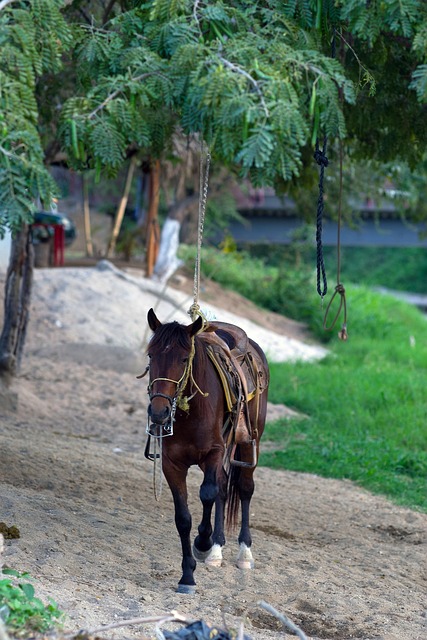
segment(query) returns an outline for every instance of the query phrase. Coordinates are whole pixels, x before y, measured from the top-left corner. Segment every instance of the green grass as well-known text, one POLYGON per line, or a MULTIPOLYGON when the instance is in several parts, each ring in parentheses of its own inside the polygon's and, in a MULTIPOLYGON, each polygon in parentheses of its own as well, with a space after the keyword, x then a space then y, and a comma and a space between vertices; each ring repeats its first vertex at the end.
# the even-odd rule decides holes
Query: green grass
POLYGON ((46 606, 35 594, 35 589, 31 582, 31 577, 26 573, 20 573, 12 569, 4 568, 0 573, 0 618, 14 637, 24 637, 33 636, 34 632, 43 633, 59 627, 63 614, 52 599, 46 606))
POLYGON ((415 308, 364 288, 349 288, 347 294, 349 302, 349 341, 343 342, 335 341, 329 345, 331 354, 321 362, 271 364, 272 378, 269 399, 275 403, 283 403, 308 415, 308 419, 278 422, 268 425, 264 438, 278 442, 278 451, 261 455, 260 465, 313 473, 328 477, 347 478, 374 492, 383 494, 400 504, 427 511, 427 319, 415 308))

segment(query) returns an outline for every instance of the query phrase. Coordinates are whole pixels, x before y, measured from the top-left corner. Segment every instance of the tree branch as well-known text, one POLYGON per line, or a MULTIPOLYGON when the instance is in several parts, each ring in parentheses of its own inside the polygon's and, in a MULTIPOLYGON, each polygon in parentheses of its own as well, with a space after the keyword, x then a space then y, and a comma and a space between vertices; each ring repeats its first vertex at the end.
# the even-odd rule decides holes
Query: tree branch
POLYGON ((199 31, 201 31, 200 26, 200 22, 197 15, 198 6, 200 2, 200 0, 195 0, 193 7, 193 17, 198 26, 199 31))
POLYGON ((102 20, 102 24, 104 25, 107 21, 109 17, 110 12, 111 12, 116 0, 110 0, 104 12, 102 20))
MULTIPOLYGON (((86 632, 87 636, 91 636, 101 634, 106 631, 126 626, 146 624, 149 623, 157 623, 162 624, 166 622, 173 621, 187 623, 191 621, 173 610, 169 614, 165 614, 161 616, 155 616, 139 618, 135 618, 127 620, 123 620, 93 629, 86 632)), ((81 635, 81 631, 78 634, 72 633, 65 634, 64 638, 73 638, 77 635, 81 635)))
POLYGON ((4 8, 9 4, 10 4, 16 0, 1 0, 0 5, 0 11, 4 8))
POLYGON ((1 153, 8 158, 21 162, 24 166, 28 167, 29 163, 28 159, 18 154, 9 151, 4 148, 4 147, 0 146, 0 153, 1 153))
MULTIPOLYGON (((89 119, 91 119, 101 110, 112 100, 118 96, 124 89, 120 88, 113 92, 99 105, 89 114, 89 119)), ((166 79, 163 75, 156 72, 147 72, 131 79, 137 82, 143 80, 147 77, 154 75, 158 75, 166 79)))
POLYGON ((219 56, 220 61, 227 67, 233 71, 242 75, 250 82, 259 96, 261 104, 263 108, 267 118, 269 117, 269 112, 266 104, 261 90, 256 80, 246 71, 240 67, 229 61, 221 56, 219 56))

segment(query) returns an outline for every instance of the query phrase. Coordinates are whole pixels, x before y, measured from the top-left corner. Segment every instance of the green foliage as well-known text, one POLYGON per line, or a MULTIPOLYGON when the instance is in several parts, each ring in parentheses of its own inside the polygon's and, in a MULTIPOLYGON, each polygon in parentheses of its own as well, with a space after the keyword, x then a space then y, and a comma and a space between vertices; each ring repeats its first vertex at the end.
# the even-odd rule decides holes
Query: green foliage
POLYGON ((421 161, 427 145, 427 129, 424 125, 427 5, 421 0, 391 0, 384 2, 294 0, 290 2, 238 0, 230 4, 222 2, 196 3, 190 0, 97 3, 87 1, 64 3, 59 0, 29 0, 24 4, 11 3, 0 12, 0 169, 2 173, 0 230, 5 225, 17 226, 30 215, 35 196, 48 201, 53 192, 44 163, 52 161, 57 151, 65 152, 69 166, 78 171, 91 169, 114 176, 130 154, 139 151, 145 159, 166 157, 170 153, 175 132, 200 136, 208 143, 215 163, 226 166, 258 185, 271 185, 282 191, 312 163, 312 144, 326 133, 330 139, 347 139, 356 158, 376 157, 379 161, 407 158, 412 170, 421 161), (332 57, 331 42, 335 33, 336 57, 332 57), (402 95, 405 101, 405 119, 401 117, 402 95))
MULTIPOLYGON (((78 145, 71 144, 64 124, 60 130, 61 138, 76 168, 94 167, 97 157, 108 170, 116 170, 120 157, 115 142, 121 134, 126 148, 138 142, 129 123, 139 120, 146 123, 142 148, 147 155, 158 155, 164 151, 175 128, 180 126, 186 134, 201 133, 218 162, 239 167, 242 176, 249 176, 257 184, 275 184, 287 181, 301 170, 300 150, 309 140, 311 125, 307 108, 312 84, 317 83, 317 108, 326 132, 334 136, 345 136, 345 127, 339 91, 350 104, 355 100, 353 84, 347 77, 339 62, 323 52, 320 39, 308 31, 303 33, 298 21, 303 15, 305 28, 312 23, 308 2, 294 7, 294 14, 280 3, 254 5, 247 2, 234 3, 232 7, 219 2, 194 6, 191 2, 158 2, 120 12, 106 24, 79 28, 75 55, 86 100, 80 103, 79 116, 86 124, 78 129, 78 145), (100 137, 92 135, 95 127, 110 132, 112 162, 108 163, 107 142, 101 155, 95 151, 100 137), (121 100, 120 120, 114 116, 116 109, 109 108, 110 103, 121 100), (149 115, 159 112, 164 116, 160 124, 149 115), (82 146, 86 153, 75 152, 82 146), (165 104, 170 114, 165 114, 165 104)), ((62 121, 69 119, 69 107, 65 105, 62 121)), ((326 4, 327 17, 334 11, 326 4)))
POLYGON ((330 344, 331 355, 317 363, 273 363, 270 401, 284 403, 309 416, 307 419, 275 423, 267 428, 266 438, 278 443, 278 451, 261 455, 261 463, 270 466, 314 473, 329 477, 348 478, 374 492, 384 494, 401 504, 427 511, 427 445, 425 391, 427 367, 427 324, 421 313, 411 306, 363 288, 349 288, 349 342, 330 344))
POLYGON ((413 79, 409 86, 415 89, 419 100, 426 103, 427 101, 427 64, 423 64, 418 66, 416 70, 413 73, 413 79))
POLYGON ((28 573, 20 573, 12 569, 4 568, 0 573, 0 617, 14 636, 21 636, 36 632, 45 632, 58 627, 64 615, 52 600, 46 606, 35 594, 35 590, 28 573))
POLYGON ((38 80, 46 72, 56 73, 60 70, 62 54, 70 44, 69 30, 60 13, 61 2, 54 0, 35 0, 27 3, 25 8, 14 8, 11 4, 0 11, 0 225, 0 238, 6 228, 18 229, 24 221, 30 221, 36 197, 48 202, 56 192, 56 187, 44 165, 44 153, 38 128, 38 107, 35 94, 38 80))
POLYGON ((391 0, 385 3, 375 3, 375 10, 371 10, 367 4, 362 7, 359 0, 346 0, 341 2, 341 17, 348 22, 349 30, 362 40, 367 40, 372 44, 382 33, 387 32, 409 38, 414 33, 414 28, 419 22, 422 11, 422 4, 416 0, 406 0, 402 2, 398 0, 391 0))

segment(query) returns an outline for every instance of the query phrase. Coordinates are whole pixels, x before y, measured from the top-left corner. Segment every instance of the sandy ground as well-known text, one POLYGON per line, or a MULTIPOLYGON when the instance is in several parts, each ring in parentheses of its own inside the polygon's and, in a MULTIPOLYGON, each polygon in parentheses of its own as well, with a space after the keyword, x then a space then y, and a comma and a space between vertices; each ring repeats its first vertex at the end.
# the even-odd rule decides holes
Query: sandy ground
MULTIPOLYGON (((427 638, 427 582, 426 567, 427 515, 398 507, 349 483, 324 479, 315 476, 258 468, 252 510, 253 549, 256 565, 253 571, 241 572, 233 564, 238 551, 234 534, 229 536, 221 569, 197 566, 197 593, 193 596, 178 595, 175 590, 180 576, 180 547, 174 524, 172 501, 165 485, 159 503, 154 498, 152 484, 153 464, 144 459, 146 412, 146 383, 134 377, 144 369, 146 360, 141 345, 147 337, 145 315, 160 291, 110 269, 37 270, 26 353, 14 389, 19 398, 16 411, 2 412, 0 435, 0 521, 19 527, 21 538, 7 541, 4 561, 15 569, 28 571, 36 580, 36 591, 44 600, 51 596, 68 615, 67 630, 90 629, 119 620, 177 611, 193 619, 235 628, 243 621, 246 633, 256 640, 275 640, 284 636, 280 622, 257 604, 262 599, 292 619, 311 639, 420 640, 427 638)), ((271 314, 263 314, 240 298, 218 291, 210 292, 217 305, 223 305, 220 319, 229 319, 230 309, 254 321, 248 327, 275 358, 320 357, 323 351, 300 340, 308 338, 303 327, 271 314)), ((188 298, 182 290, 157 306, 157 313, 162 320, 182 303, 177 319, 185 321, 188 298)), ((155 634, 153 625, 123 628, 103 634, 109 638, 132 638, 155 634)), ((196 528, 201 513, 197 490, 202 478, 196 469, 190 475, 190 499, 196 528)), ((287 411, 270 405, 269 420, 287 411)))

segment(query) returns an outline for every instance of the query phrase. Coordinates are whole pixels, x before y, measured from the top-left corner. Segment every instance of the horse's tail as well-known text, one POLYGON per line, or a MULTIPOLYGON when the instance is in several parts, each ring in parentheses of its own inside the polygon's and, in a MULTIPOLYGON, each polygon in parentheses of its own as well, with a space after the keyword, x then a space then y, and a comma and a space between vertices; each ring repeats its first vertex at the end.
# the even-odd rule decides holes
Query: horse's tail
MULTIPOLYGON (((227 497, 226 520, 226 527, 230 532, 236 528, 240 503, 239 488, 239 482, 241 467, 230 465, 227 481, 227 497)), ((237 445, 235 453, 236 459, 238 459, 238 452, 239 448, 237 445)))

